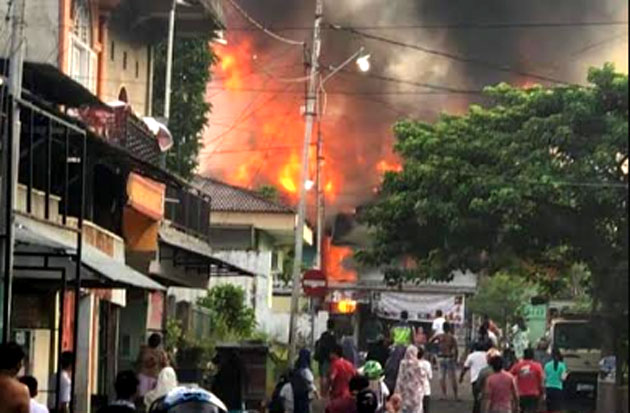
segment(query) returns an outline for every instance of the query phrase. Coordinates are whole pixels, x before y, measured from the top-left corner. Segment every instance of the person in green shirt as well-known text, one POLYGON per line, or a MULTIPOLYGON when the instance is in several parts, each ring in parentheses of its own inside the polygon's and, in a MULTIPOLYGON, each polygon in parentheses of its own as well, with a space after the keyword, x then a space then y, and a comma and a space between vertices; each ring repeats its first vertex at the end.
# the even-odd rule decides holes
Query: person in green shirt
POLYGON ((412 340, 414 335, 413 329, 408 320, 408 312, 403 310, 401 313, 401 321, 392 327, 390 334, 394 346, 399 346, 397 345, 406 346, 412 344, 412 340))
POLYGON ((567 367, 563 360, 561 353, 557 348, 554 348, 552 352, 552 360, 546 363, 544 368, 545 380, 547 411, 550 413, 562 411, 564 408, 564 402, 563 383, 567 375, 567 367))

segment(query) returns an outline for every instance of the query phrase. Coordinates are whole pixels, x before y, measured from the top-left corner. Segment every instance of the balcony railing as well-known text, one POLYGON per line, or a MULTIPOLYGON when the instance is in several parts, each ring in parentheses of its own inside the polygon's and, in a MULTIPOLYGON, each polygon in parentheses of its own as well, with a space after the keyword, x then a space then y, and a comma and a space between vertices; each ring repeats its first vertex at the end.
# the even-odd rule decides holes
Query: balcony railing
POLYGON ((79 115, 84 122, 89 126, 90 130, 108 142, 124 149, 143 160, 156 165, 159 163, 161 151, 156 136, 151 132, 146 124, 140 119, 134 115, 129 106, 121 106, 112 107, 111 110, 97 108, 87 108, 80 111, 79 115))
POLYGON ((166 192, 165 218, 171 222, 171 225, 180 230, 202 239, 209 241, 210 227, 210 197, 194 193, 194 189, 190 188, 168 186, 166 192))

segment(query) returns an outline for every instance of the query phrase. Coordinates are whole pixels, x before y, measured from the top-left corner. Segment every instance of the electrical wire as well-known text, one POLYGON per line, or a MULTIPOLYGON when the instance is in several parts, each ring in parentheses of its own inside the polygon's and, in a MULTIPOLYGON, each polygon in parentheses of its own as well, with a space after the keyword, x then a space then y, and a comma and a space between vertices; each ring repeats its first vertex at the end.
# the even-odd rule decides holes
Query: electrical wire
MULTIPOLYGON (((342 27, 360 30, 407 30, 430 29, 467 30, 490 30, 513 29, 530 29, 553 28, 567 28, 625 26, 628 26, 628 21, 613 20, 609 21, 560 22, 524 22, 502 23, 424 23, 405 25, 351 25, 342 27)), ((300 31, 313 30, 313 26, 282 26, 280 27, 269 27, 270 30, 281 31, 300 31)), ((229 31, 251 31, 255 28, 247 27, 230 27, 229 31)), ((323 26, 322 30, 336 30, 335 28, 323 26)))
POLYGON ((558 84, 567 85, 572 83, 566 81, 513 68, 509 66, 486 61, 481 59, 473 58, 439 50, 428 48, 420 45, 408 43, 393 39, 364 32, 359 30, 337 26, 338 30, 344 31, 364 38, 381 42, 425 53, 442 57, 462 63, 473 64, 501 72, 515 74, 520 76, 558 84))
POLYGON ((229 3, 247 20, 253 25, 260 30, 266 34, 270 37, 287 44, 299 46, 304 46, 305 42, 303 41, 298 41, 281 36, 267 29, 261 24, 255 20, 243 9, 238 5, 235 0, 228 0, 229 3))

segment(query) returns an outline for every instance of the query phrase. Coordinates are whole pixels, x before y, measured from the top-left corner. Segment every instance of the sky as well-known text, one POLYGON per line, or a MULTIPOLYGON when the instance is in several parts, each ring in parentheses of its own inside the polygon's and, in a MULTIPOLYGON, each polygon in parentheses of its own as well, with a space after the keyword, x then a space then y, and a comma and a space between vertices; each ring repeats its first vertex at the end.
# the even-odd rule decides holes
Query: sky
MULTIPOLYGON (((486 86, 505 82, 524 87, 536 84, 552 85, 552 81, 584 84, 588 68, 611 60, 621 72, 628 72, 628 4, 622 0, 529 0, 525 2, 498 0, 395 0, 327 0, 324 7, 324 23, 354 28, 361 34, 345 30, 324 30, 320 63, 325 68, 338 65, 362 47, 369 51, 372 68, 368 74, 359 73, 354 63, 325 83, 325 111, 321 119, 327 216, 332 217, 337 212, 349 212, 372 196, 384 171, 400 169, 400 161, 392 150, 394 139, 391 126, 400 118, 410 118, 431 122, 441 113, 463 113, 471 102, 484 102, 475 92, 486 86), (380 37, 415 46, 403 47, 369 38, 362 34, 380 37)), ((253 189, 266 185, 277 186, 286 202, 295 203, 304 130, 303 110, 305 86, 304 48, 275 40, 253 26, 225 1, 227 46, 214 45, 219 61, 213 69, 213 79, 207 89, 207 98, 212 106, 200 156, 200 173, 253 189)), ((254 19, 289 39, 311 42, 314 8, 313 0, 235 0, 254 19)), ((309 176, 314 179, 315 151, 312 145, 309 176)), ((309 212, 314 211, 314 191, 309 191, 309 212)))

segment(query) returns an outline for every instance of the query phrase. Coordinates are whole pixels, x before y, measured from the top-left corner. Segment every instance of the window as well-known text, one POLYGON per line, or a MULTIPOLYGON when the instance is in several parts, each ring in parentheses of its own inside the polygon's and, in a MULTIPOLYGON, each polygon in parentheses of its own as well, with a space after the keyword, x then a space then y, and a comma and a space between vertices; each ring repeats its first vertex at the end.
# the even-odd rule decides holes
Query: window
POLYGON ((110 57, 111 61, 115 61, 115 45, 114 41, 112 41, 110 47, 110 57))
POLYGON ((123 52, 123 70, 126 70, 127 68, 127 52, 123 52))
POLYGON ((138 78, 139 76, 139 63, 136 59, 135 64, 135 78, 138 78))
POLYGON ((70 77, 85 87, 93 93, 96 93, 96 76, 97 60, 96 55, 87 44, 82 41, 73 33, 70 38, 70 43, 71 51, 69 55, 70 57, 70 77))

